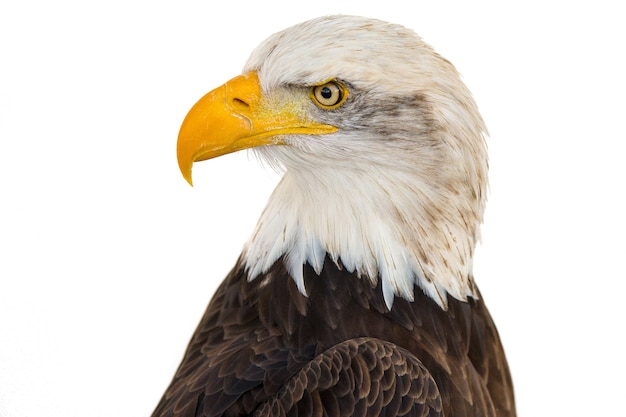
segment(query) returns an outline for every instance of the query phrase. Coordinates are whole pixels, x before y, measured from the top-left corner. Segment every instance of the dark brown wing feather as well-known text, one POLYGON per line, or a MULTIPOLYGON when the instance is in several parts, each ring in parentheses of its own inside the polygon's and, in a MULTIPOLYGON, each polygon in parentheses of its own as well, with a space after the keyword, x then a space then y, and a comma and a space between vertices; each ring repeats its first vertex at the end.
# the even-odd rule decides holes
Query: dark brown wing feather
POLYGON ((425 415, 515 417, 512 386, 507 364, 496 329, 482 301, 471 299, 467 302, 450 299, 448 309, 444 311, 417 287, 413 303, 396 297, 391 312, 386 308, 380 286, 346 271, 327 259, 319 277, 307 264, 304 273, 309 298, 301 296, 280 259, 265 275, 248 282, 241 263, 236 266, 217 291, 195 333, 179 368, 153 414, 157 417, 273 415, 322 416, 420 416, 425 415))
POLYGON ((288 381, 276 394, 262 404, 255 412, 254 417, 303 417, 326 416, 340 417, 357 416, 377 417, 382 415, 395 416, 443 416, 441 397, 435 382, 429 373, 411 353, 391 343, 373 338, 357 338, 340 343, 317 356, 288 381))

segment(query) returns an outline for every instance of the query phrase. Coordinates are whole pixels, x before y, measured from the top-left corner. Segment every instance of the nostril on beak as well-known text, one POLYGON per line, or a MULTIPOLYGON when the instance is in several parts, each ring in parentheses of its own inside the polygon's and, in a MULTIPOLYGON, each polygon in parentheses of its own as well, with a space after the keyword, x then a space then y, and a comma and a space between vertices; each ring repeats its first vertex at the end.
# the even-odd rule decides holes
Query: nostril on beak
POLYGON ((241 99, 237 98, 233 98, 232 101, 232 105, 235 109, 240 111, 249 109, 250 105, 248 103, 241 99))

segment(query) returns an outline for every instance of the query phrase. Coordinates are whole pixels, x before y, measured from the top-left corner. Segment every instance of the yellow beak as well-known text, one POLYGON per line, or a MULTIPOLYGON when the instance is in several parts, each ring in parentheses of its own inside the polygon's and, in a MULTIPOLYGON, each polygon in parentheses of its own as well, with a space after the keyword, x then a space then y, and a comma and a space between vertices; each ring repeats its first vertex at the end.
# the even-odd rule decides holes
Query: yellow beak
POLYGON ((184 119, 179 133, 177 145, 177 155, 179 167, 184 178, 192 185, 192 166, 194 162, 208 159, 244 149, 263 145, 282 144, 280 135, 294 134, 317 135, 337 132, 337 127, 317 123, 307 119, 301 105, 294 105, 294 102, 272 105, 271 101, 264 99, 256 72, 251 72, 236 77, 202 97, 192 108, 184 119))

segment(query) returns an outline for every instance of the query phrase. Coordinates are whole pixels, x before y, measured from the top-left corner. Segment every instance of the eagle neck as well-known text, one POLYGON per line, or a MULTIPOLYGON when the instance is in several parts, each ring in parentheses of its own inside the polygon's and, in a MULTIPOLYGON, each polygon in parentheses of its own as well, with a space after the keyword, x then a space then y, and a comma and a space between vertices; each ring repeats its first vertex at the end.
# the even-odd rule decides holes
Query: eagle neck
POLYGON ((244 249, 244 260, 250 281, 268 271, 275 261, 282 257, 291 277, 303 295, 307 295, 302 271, 306 263, 319 275, 327 256, 336 264, 360 277, 366 277, 374 284, 381 280, 382 293, 388 308, 392 308, 394 297, 399 296, 409 301, 414 301, 414 287, 418 286, 443 309, 447 308, 449 294, 460 301, 476 294, 471 274, 472 253, 475 243, 475 230, 465 230, 466 222, 454 224, 459 215, 440 209, 448 203, 410 174, 372 168, 366 172, 339 172, 336 165, 332 170, 318 169, 315 173, 287 172, 270 198, 252 236, 244 249))

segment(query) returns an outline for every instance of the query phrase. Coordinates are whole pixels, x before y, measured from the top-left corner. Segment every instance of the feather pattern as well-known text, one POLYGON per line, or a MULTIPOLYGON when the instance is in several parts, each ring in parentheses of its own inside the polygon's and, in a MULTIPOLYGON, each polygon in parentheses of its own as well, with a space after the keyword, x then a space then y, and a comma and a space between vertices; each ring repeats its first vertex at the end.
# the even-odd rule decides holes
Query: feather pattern
POLYGON ((153 415, 159 417, 270 415, 311 416, 316 415, 349 416, 399 415, 424 416, 515 416, 514 403, 508 366, 494 325, 482 301, 471 298, 466 302, 451 299, 446 312, 417 287, 414 292, 414 303, 400 298, 389 311, 383 298, 381 286, 338 267, 332 259, 326 257, 320 275, 308 264, 303 269, 304 281, 309 297, 303 296, 289 276, 283 259, 278 260, 262 279, 248 281, 241 260, 217 291, 195 333, 179 368, 153 415))

